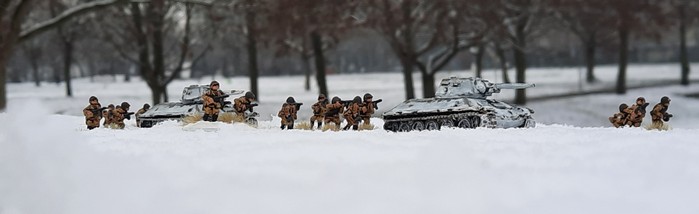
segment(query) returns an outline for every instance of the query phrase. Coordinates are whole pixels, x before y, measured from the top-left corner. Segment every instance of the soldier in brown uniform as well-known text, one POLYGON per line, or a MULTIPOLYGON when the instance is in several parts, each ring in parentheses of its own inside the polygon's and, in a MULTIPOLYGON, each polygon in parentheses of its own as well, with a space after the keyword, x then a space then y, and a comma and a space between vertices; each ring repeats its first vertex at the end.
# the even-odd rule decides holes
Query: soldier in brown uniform
POLYGON ((628 105, 624 103, 621 103, 619 107, 619 112, 615 113, 612 117, 609 117, 609 121, 611 122, 614 127, 618 128, 626 125, 626 120, 629 114, 627 113, 628 105))
POLYGON ((83 113, 85 117, 86 123, 88 129, 91 130, 100 126, 100 121, 102 117, 101 112, 104 110, 98 100, 96 96, 91 96, 89 99, 89 105, 83 109, 83 113))
POLYGON ((376 109, 379 109, 373 101, 373 97, 370 93, 366 93, 363 97, 364 99, 364 103, 362 104, 361 111, 361 117, 365 125, 370 125, 370 119, 373 114, 374 114, 376 109))
POLYGON ((318 102, 312 105, 313 115, 310 119, 310 127, 313 128, 315 122, 319 122, 317 126, 319 130, 322 126, 323 123, 325 112, 326 114, 328 102, 325 95, 321 93, 318 97, 318 102))
POLYGON ((362 101, 361 97, 357 96, 353 99, 353 102, 347 106, 347 108, 343 114, 344 118, 346 119, 347 123, 343 130, 347 130, 351 127, 354 130, 358 130, 358 120, 362 118, 360 116, 360 112, 361 108, 360 105, 362 101))
POLYGON ((638 97, 635 104, 631 107, 626 110, 629 114, 626 124, 635 127, 640 127, 642 123, 646 113, 646 109, 649 104, 650 103, 646 103, 645 98, 641 97, 638 97))
POLYGON ((103 123, 104 127, 109 127, 110 124, 111 126, 112 120, 112 112, 115 108, 116 107, 112 104, 109 104, 107 108, 107 109, 102 112, 103 118, 105 119, 103 123))
POLYGON ((209 90, 202 95, 204 115, 202 120, 213 122, 217 121, 219 113, 223 106, 223 99, 224 94, 219 88, 219 83, 216 81, 212 81, 209 86, 209 90))
POLYGON ((135 114, 137 127, 140 127, 140 115, 144 113, 149 110, 150 106, 150 105, 146 103, 146 104, 143 105, 143 108, 139 109, 135 114))
POLYGON ((332 98, 331 103, 326 105, 326 112, 324 118, 325 124, 329 124, 331 122, 338 126, 338 128, 341 122, 340 119, 340 114, 343 109, 343 106, 339 97, 336 96, 332 98))
POLYGON ((255 97, 254 93, 250 92, 246 92, 246 94, 245 95, 235 99, 234 102, 234 108, 237 114, 239 115, 243 115, 246 110, 250 111, 250 112, 254 111, 253 109, 254 105, 251 103, 255 101, 255 97))
POLYGON ((665 96, 663 98, 662 96, 660 103, 656 104, 652 110, 651 109, 652 126, 655 127, 663 127, 664 123, 663 121, 668 122, 673 115, 668 113, 667 112, 670 102, 671 101, 669 97, 665 96))
POLYGON ((113 119, 112 120, 113 124, 112 127, 116 129, 123 129, 125 126, 124 119, 129 119, 130 121, 130 115, 134 113, 128 113, 129 107, 130 109, 130 104, 126 102, 122 102, 121 105, 114 109, 112 112, 113 119))
POLYGON ((296 103, 293 97, 288 97, 286 101, 287 102, 283 104, 281 109, 278 113, 278 115, 281 119, 281 129, 293 129, 294 126, 294 122, 297 118, 297 111, 299 110, 300 104, 296 103))

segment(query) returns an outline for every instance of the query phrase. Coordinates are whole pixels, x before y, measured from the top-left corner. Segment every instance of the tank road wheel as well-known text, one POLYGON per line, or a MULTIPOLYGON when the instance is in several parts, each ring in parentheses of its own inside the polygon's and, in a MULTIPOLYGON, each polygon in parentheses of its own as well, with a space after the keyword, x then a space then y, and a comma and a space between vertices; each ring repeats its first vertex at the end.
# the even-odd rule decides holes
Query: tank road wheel
POLYGON ((440 129, 439 124, 435 121, 431 120, 426 122, 426 129, 431 131, 434 130, 438 130, 440 129))
POLYGON ((460 128, 468 129, 472 129, 478 127, 480 122, 480 119, 476 117, 466 117, 468 118, 463 118, 459 121, 458 126, 460 128))
POLYGON ((384 124, 384 130, 395 132, 397 132, 399 128, 399 123, 395 122, 388 122, 384 124))
POLYGON ((454 127, 454 123, 453 120, 449 119, 444 119, 442 120, 441 121, 441 127, 454 127))
POLYGON ((412 130, 421 131, 425 130, 425 123, 422 121, 415 121, 412 126, 412 130))
POLYGON ((399 126, 399 127, 398 131, 401 132, 407 132, 411 131, 411 128, 409 123, 407 122, 401 122, 399 126))

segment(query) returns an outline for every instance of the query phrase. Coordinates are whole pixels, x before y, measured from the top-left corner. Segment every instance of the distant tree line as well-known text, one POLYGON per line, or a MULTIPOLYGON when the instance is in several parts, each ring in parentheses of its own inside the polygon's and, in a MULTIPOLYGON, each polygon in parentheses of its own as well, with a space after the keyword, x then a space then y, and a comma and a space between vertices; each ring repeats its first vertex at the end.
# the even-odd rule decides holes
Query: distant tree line
MULTIPOLYGON (((599 64, 618 63, 617 93, 626 93, 626 67, 629 62, 679 62, 681 73, 678 83, 689 85, 690 60, 697 60, 698 55, 697 38, 689 39, 690 32, 696 32, 699 1, 690 0, 370 0, 2 0, 0 4, 0 110, 6 107, 6 82, 33 81, 38 88, 44 82, 65 83, 67 96, 72 96, 71 78, 122 75, 127 82, 134 76, 140 77, 150 87, 154 104, 168 101, 167 85, 176 79, 199 78, 216 75, 250 77, 250 90, 257 94, 259 76, 305 74, 304 90, 311 90, 314 85, 319 93, 329 94, 333 89, 325 75, 336 73, 355 73, 397 71, 402 73, 406 98, 416 98, 413 73, 419 72, 423 97, 432 97, 435 93, 435 76, 439 71, 475 68, 475 76, 481 76, 484 68, 498 68, 504 82, 526 82, 526 69, 532 66, 586 66, 586 82, 598 82, 594 68, 599 64), (664 53, 665 57, 651 58, 648 53, 664 53), (507 76, 510 68, 515 68, 515 77, 507 76)), ((519 104, 526 103, 526 90, 518 90, 514 101, 519 104)))

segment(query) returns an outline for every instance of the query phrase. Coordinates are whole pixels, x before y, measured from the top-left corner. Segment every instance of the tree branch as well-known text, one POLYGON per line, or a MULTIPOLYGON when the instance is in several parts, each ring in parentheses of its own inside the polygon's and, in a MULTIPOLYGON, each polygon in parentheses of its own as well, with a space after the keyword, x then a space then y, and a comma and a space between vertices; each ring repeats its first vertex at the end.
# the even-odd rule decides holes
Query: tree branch
MULTIPOLYGON (((28 29, 21 32, 19 39, 20 42, 29 39, 68 21, 70 19, 77 16, 97 10, 102 9, 115 4, 126 1, 124 0, 105 0, 101 1, 86 3, 79 5, 65 11, 57 16, 46 21, 33 26, 28 29)), ((28 1, 22 1, 25 2, 30 2, 28 1)))

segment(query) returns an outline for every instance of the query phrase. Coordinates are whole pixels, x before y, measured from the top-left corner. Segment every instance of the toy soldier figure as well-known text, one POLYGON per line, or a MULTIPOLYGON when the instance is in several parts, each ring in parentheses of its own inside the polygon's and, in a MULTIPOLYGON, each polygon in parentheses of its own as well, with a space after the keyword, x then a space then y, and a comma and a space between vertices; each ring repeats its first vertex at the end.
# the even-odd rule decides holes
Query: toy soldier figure
POLYGON ((237 114, 240 115, 244 115, 244 112, 247 110, 251 112, 253 112, 253 108, 255 105, 251 103, 254 102, 256 97, 255 97, 254 93, 250 92, 246 92, 245 95, 235 99, 234 102, 234 108, 237 114))
POLYGON ((209 90, 202 96, 204 113, 203 120, 213 122, 217 121, 219 112, 222 109, 225 97, 224 93, 219 89, 219 83, 216 81, 212 81, 209 86, 209 90))
POLYGON ((353 130, 358 130, 358 120, 360 120, 361 119, 360 114, 360 104, 362 103, 362 99, 358 96, 356 96, 353 100, 347 107, 347 108, 343 114, 344 118, 346 119, 347 123, 343 130, 348 130, 351 126, 353 130))
POLYGON ((113 121, 112 127, 116 129, 124 129, 125 126, 124 119, 126 119, 130 120, 130 115, 134 114, 132 113, 134 112, 128 112, 130 105, 130 104, 126 102, 122 102, 120 106, 117 106, 112 112, 113 121))
POLYGON ((96 96, 91 96, 89 99, 89 105, 83 109, 83 113, 85 117, 86 123, 88 129, 91 130, 100 126, 100 121, 102 117, 101 113, 105 108, 101 107, 101 105, 98 100, 96 96))
POLYGON ((621 103, 619 107, 619 112, 614 114, 612 117, 609 117, 609 121, 611 122, 614 127, 618 128, 626 125, 626 120, 629 114, 627 113, 628 105, 624 103, 621 103))
POLYGON ((293 97, 288 97, 286 101, 287 102, 283 104, 281 109, 278 113, 278 115, 281 119, 281 129, 293 129, 294 125, 294 122, 297 118, 297 112, 302 104, 303 103, 296 103, 293 97))
POLYGON ((338 127, 340 124, 340 114, 343 109, 343 104, 341 103, 341 99, 336 96, 332 98, 331 103, 326 105, 326 112, 324 118, 325 124, 329 124, 331 122, 335 123, 338 127))
POLYGON ((146 103, 146 104, 143 105, 143 108, 139 109, 135 114, 137 127, 140 127, 140 115, 141 115, 150 109, 150 105, 146 103))
POLYGON ((650 114, 651 114, 652 122, 652 127, 659 128, 663 127, 664 123, 664 122, 668 122, 673 115, 668 113, 667 112, 670 102, 671 101, 669 97, 665 96, 663 98, 662 96, 660 103, 656 104, 652 110, 650 114))
POLYGON ((627 119, 627 125, 629 125, 635 127, 640 127, 644 118, 646 113, 646 109, 649 104, 650 103, 646 103, 645 98, 642 97, 638 97, 635 104, 626 111, 629 112, 629 116, 627 119))
POLYGON ((112 121, 112 112, 115 108, 116 107, 112 104, 109 104, 106 110, 105 109, 102 113, 103 118, 105 119, 103 123, 104 127, 108 127, 107 128, 111 125, 112 121))
POLYGON ((325 95, 321 93, 318 97, 318 102, 312 105, 313 115, 310 119, 310 127, 313 128, 315 122, 318 122, 318 124, 317 126, 319 130, 322 126, 324 118, 324 116, 327 110, 326 106, 328 105, 328 102, 325 95))
POLYGON ((370 125, 370 119, 373 114, 374 114, 376 109, 378 109, 377 103, 381 102, 381 98, 375 102, 373 101, 373 97, 370 93, 366 93, 363 97, 364 101, 361 108, 361 117, 364 122, 362 122, 366 125, 370 125))

